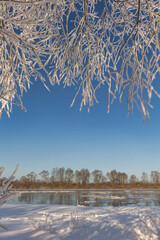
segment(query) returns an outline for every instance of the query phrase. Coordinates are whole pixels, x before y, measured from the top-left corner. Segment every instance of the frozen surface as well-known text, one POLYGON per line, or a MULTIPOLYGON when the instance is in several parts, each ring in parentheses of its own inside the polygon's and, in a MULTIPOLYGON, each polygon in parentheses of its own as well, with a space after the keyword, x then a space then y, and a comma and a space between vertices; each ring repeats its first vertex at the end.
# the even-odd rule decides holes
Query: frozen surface
POLYGON ((30 239, 39 240, 109 240, 156 240, 160 239, 160 207, 117 207, 119 208, 111 207, 99 207, 95 208, 93 207, 71 206, 44 205, 14 204, 4 204, 0 209, 0 225, 2 224, 8 228, 8 232, 1 228, 0 229, 0 240, 26 240, 30 239))

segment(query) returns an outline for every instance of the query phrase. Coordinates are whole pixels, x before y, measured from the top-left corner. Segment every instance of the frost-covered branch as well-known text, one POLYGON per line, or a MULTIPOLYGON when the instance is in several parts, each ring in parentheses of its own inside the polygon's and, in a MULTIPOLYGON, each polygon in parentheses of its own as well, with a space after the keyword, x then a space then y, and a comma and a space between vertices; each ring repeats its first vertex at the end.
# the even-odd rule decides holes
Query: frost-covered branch
POLYGON ((22 106, 21 98, 23 94, 23 91, 27 91, 33 79, 40 79, 46 87, 46 79, 48 79, 52 85, 57 84, 62 84, 66 86, 74 85, 76 90, 72 105, 78 94, 82 94, 82 99, 80 109, 85 105, 92 106, 96 98, 96 93, 99 87, 103 85, 107 88, 108 102, 108 112, 110 107, 110 102, 112 103, 117 96, 121 102, 124 92, 127 92, 128 111, 132 111, 135 104, 141 112, 144 119, 149 116, 148 107, 152 107, 151 101, 153 91, 159 98, 160 96, 155 87, 154 81, 160 72, 160 5, 159 0, 125 0, 121 1, 113 0, 32 0, 7 0, 0 2, 0 101, 0 114, 4 109, 8 114, 12 109, 12 102, 22 106))
MULTIPOLYGON (((16 176, 14 176, 18 168, 18 164, 16 167, 16 168, 10 177, 2 182, 2 186, 0 186, 0 206, 5 203, 5 202, 14 198, 15 198, 16 194, 15 192, 11 192, 9 191, 11 184, 13 181, 15 177, 16 176)), ((0 169, 0 176, 1 176, 4 170, 4 169, 2 166, 0 169)))
MULTIPOLYGON (((13 181, 15 177, 16 176, 14 176, 18 168, 18 164, 16 167, 16 168, 12 174, 9 178, 4 180, 3 182, 2 180, 2 185, 0 187, 0 206, 4 204, 7 201, 13 199, 17 196, 16 192, 10 192, 9 190, 11 186, 11 184, 13 181)), ((4 167, 1 167, 0 170, 0 176, 1 176, 4 170, 4 167)), ((5 230, 9 230, 6 227, 0 224, 0 227, 4 229, 5 230)))

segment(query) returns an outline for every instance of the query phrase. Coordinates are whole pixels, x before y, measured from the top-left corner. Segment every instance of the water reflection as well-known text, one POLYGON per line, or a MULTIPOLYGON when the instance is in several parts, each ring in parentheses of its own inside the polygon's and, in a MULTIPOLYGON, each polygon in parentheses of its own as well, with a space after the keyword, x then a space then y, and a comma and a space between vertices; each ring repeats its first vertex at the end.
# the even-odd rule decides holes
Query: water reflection
MULTIPOLYGON (((96 207, 101 206, 111 206, 115 207, 124 206, 160 206, 160 191, 156 190, 150 191, 152 190, 142 190, 135 190, 137 191, 132 190, 118 191, 120 190, 106 191, 88 191, 76 190, 78 191, 73 191, 69 192, 65 191, 45 192, 23 192, 20 197, 13 201, 17 203, 34 204, 47 204, 70 205, 78 205, 76 204, 87 206, 92 206, 96 207)), ((9 203, 13 203, 12 199, 9 203)))

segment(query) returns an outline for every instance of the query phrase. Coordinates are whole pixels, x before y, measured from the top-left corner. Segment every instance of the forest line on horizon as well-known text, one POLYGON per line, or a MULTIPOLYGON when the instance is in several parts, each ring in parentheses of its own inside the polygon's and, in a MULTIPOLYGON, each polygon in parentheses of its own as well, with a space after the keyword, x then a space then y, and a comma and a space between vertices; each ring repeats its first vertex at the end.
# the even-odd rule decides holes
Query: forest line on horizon
MULTIPOLYGON (((37 174, 33 171, 27 174, 27 175, 15 180, 12 185, 12 188, 17 189, 43 189, 66 188, 76 188, 80 189, 87 188, 118 188, 156 188, 156 189, 160 187, 160 171, 151 171, 149 176, 146 172, 143 172, 139 180, 135 174, 129 176, 124 172, 119 172, 115 169, 108 172, 104 174, 102 171, 97 169, 91 172, 87 169, 83 168, 81 170, 77 170, 73 171, 70 167, 66 169, 63 167, 59 168, 53 168, 51 172, 44 170, 37 174)), ((0 185, 5 181, 4 177, 0 179, 0 185)))

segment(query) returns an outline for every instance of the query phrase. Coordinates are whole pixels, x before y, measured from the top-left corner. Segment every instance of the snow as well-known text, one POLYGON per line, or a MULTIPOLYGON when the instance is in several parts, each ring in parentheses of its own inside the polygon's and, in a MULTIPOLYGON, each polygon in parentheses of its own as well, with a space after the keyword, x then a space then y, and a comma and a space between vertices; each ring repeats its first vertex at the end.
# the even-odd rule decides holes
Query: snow
POLYGON ((0 240, 27 240, 29 239, 38 240, 87 240, 156 240, 160 239, 160 208, 158 207, 93 207, 57 205, 50 205, 42 204, 44 205, 20 204, 4 204, 0 209, 0 225, 3 225, 8 228, 8 232, 1 228, 0 229, 0 240))

